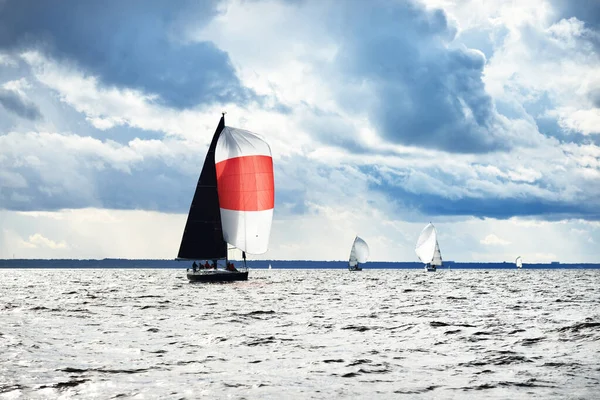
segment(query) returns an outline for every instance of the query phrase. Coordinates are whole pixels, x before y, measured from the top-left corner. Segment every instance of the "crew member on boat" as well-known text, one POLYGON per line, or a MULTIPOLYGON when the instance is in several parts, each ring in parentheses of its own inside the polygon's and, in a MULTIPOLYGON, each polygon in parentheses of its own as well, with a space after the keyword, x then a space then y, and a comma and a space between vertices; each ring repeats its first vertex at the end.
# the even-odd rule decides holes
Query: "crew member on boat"
POLYGON ((237 272, 237 269, 235 268, 233 263, 228 262, 227 265, 226 270, 234 272, 237 272))
POLYGON ((192 265, 193 272, 196 272, 198 266, 197 265, 195 261, 194 261, 192 265))

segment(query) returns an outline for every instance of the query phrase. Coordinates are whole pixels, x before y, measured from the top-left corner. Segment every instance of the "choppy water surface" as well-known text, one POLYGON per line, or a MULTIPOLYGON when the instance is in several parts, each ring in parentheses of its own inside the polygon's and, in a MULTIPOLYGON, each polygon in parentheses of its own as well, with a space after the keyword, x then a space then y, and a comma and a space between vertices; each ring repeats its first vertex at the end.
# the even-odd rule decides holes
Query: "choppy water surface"
POLYGON ((253 270, 247 282, 218 285, 190 284, 179 270, 23 270, 0 270, 0 398, 201 398, 394 398, 597 398, 600 384, 600 270, 445 270, 435 273, 413 270, 367 270, 352 273, 344 270, 253 270))

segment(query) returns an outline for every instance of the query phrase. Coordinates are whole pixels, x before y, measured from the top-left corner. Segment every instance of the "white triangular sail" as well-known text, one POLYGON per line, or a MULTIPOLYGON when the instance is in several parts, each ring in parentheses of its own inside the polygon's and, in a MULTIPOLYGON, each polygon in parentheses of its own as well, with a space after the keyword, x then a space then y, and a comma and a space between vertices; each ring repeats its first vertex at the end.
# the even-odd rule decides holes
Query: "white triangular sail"
POLYGON ((250 254, 261 254, 267 252, 272 221, 274 204, 274 188, 273 165, 270 147, 261 136, 252 132, 225 126, 218 140, 215 151, 215 161, 221 220, 224 241, 250 254))
MULTIPOLYGON (((439 245, 437 245, 437 233, 433 224, 429 223, 423 230, 420 235, 417 242, 415 250, 416 254, 423 263, 428 264, 433 262, 436 251, 436 247, 439 254, 439 245)), ((440 263, 441 261, 441 254, 440 256, 440 263)))
POLYGON ((518 256, 516 259, 515 263, 517 268, 522 268, 522 260, 521 256, 518 256))
POLYGON ((364 263, 368 260, 369 254, 369 248, 366 242, 360 237, 356 236, 351 249, 349 260, 349 266, 352 267, 356 266, 359 263, 364 263))
POLYGON ((443 263, 442 262, 442 258, 438 243, 436 238, 436 240, 435 249, 433 258, 431 262, 431 265, 438 267, 441 267, 443 263))

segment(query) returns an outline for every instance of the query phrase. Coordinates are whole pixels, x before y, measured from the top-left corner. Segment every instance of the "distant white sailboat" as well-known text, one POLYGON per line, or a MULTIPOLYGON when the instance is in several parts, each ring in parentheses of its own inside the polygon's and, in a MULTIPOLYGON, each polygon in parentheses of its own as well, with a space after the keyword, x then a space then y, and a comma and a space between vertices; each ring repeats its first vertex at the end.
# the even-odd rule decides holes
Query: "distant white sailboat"
POLYGON ((273 268, 272 267, 270 263, 268 267, 269 270, 273 268))
POLYGON ((426 264, 425 269, 432 272, 436 271, 437 267, 441 267, 443 265, 442 258, 437 238, 437 232, 433 224, 429 223, 422 231, 418 239, 415 251, 421 261, 426 264))
POLYGON ((366 242, 360 237, 356 236, 352 246, 349 259, 348 268, 351 271, 361 271, 362 269, 359 264, 366 262, 369 256, 369 248, 366 242))
POLYGON ((516 259, 515 263, 517 268, 520 269, 522 268, 522 257, 520 256, 519 255, 516 259))

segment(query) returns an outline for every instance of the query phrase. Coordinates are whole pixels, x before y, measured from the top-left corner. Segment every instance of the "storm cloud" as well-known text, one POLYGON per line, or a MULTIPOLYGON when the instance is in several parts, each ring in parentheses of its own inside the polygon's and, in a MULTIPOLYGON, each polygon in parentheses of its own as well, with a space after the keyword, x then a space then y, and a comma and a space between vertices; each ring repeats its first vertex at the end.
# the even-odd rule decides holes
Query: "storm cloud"
POLYGON ((351 2, 342 7, 339 17, 332 16, 331 28, 340 44, 335 62, 336 70, 341 76, 339 83, 340 102, 350 109, 359 112, 366 109, 370 118, 385 139, 400 144, 431 148, 460 153, 476 153, 507 149, 511 146, 503 138, 503 128, 497 119, 494 105, 484 86, 482 74, 486 59, 482 52, 465 48, 453 48, 449 45, 456 33, 442 10, 431 11, 410 2, 377 2, 351 2), (367 98, 361 90, 355 95, 345 88, 368 87, 367 98))
MULTIPOLYGON (((554 68, 529 68, 519 46, 513 55, 504 46, 493 56, 499 65, 495 91, 501 94, 504 82, 516 89, 514 98, 491 97, 482 78, 490 66, 482 52, 455 43, 457 29, 446 13, 408 1, 340 2, 230 2, 225 12, 215 3, 178 3, 177 7, 161 2, 46 2, 38 3, 7 1, 0 6, 0 47, 31 68, 29 94, 39 107, 9 96, 0 101, 8 113, 33 118, 44 114, 48 127, 33 126, 20 118, 0 136, 0 165, 6 172, 0 186, 0 207, 12 210, 50 210, 92 207, 186 213, 209 139, 223 104, 229 106, 231 120, 268 137, 276 160, 277 208, 298 215, 353 200, 367 204, 375 197, 420 215, 493 217, 532 216, 551 219, 560 214, 598 220, 598 137, 566 131, 558 115, 549 113, 556 98, 572 98, 573 90, 556 90, 545 96, 545 84, 556 79, 534 79, 543 70, 552 78, 554 68), (269 97, 288 89, 286 110, 258 103, 244 104, 255 96, 245 85, 269 97), (194 41, 186 41, 184 32, 192 19, 196 30, 213 23, 213 36, 196 35, 194 41), (523 90, 511 79, 521 71, 534 73, 522 76, 527 85, 523 90), (231 61, 243 64, 237 78, 231 61), (524 100, 518 96, 528 89, 535 93, 524 100), (260 48, 248 50, 248 43, 262 43, 260 48), (29 49, 37 51, 19 57, 19 52, 29 49), (494 172, 487 174, 477 172, 484 167, 494 172), (390 170, 391 180, 379 171, 390 170), (562 150, 572 143, 572 154, 562 150)), ((533 41, 522 50, 539 66, 544 48, 533 41)), ((551 59, 566 60, 570 52, 556 52, 551 59)), ((575 51, 583 52, 579 41, 574 42, 575 51)), ((596 92, 590 92, 590 99, 597 104, 596 92)))
POLYGON ((157 100, 172 107, 185 108, 200 104, 219 102, 234 102, 243 104, 255 96, 253 92, 243 87, 236 75, 228 55, 214 46, 211 42, 186 42, 182 31, 188 23, 203 24, 217 14, 217 1, 179 1, 176 6, 165 1, 125 1, 111 0, 100 2, 83 2, 75 0, 57 1, 8 0, 0 3, 0 49, 15 52, 35 49, 54 59, 75 64, 90 74, 97 76, 104 84, 141 90, 159 96, 157 100))
POLYGON ((558 18, 569 18, 574 17, 585 23, 589 27, 596 30, 600 28, 600 3, 596 0, 550 0, 556 9, 558 18))
POLYGON ((4 107, 8 111, 12 112, 22 118, 29 120, 36 120, 41 119, 42 116, 38 107, 34 104, 22 98, 18 93, 0 88, 0 105, 4 107))

